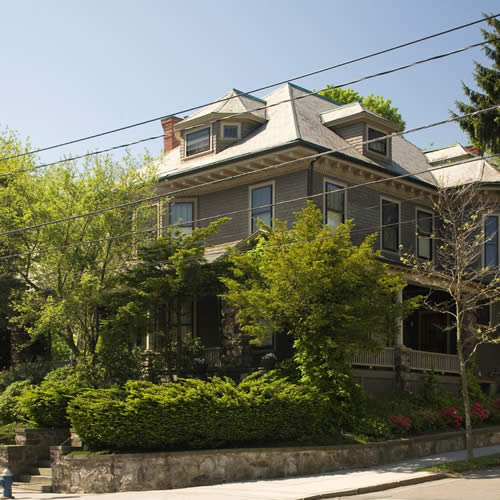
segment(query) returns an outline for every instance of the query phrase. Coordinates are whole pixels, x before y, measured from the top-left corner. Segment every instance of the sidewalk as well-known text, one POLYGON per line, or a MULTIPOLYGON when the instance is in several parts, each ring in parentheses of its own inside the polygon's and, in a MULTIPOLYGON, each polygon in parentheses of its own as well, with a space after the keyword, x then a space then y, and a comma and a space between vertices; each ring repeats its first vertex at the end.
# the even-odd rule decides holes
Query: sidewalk
MULTIPOLYGON (((445 453, 383 466, 372 469, 355 469, 320 475, 282 479, 243 482, 170 490, 113 493, 97 495, 93 494, 83 495, 76 494, 36 493, 13 490, 14 497, 19 500, 35 499, 39 500, 74 499, 97 500, 186 500, 190 499, 223 500, 253 499, 258 500, 311 500, 331 498, 387 489, 410 484, 440 479, 443 475, 415 471, 420 468, 449 461, 465 459, 465 450, 445 453)), ((483 456, 500 453, 500 445, 474 449, 474 456, 483 456)))

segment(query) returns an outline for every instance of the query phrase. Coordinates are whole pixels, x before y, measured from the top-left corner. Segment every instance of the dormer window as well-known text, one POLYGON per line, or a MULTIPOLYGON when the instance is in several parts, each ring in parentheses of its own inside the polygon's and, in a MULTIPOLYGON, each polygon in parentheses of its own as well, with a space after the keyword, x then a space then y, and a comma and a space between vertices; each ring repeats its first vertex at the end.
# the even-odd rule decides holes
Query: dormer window
POLYGON ((186 133, 185 138, 185 156, 191 156, 211 149, 211 127, 206 127, 192 132, 186 133))
MULTIPOLYGON (((387 157, 387 138, 380 140, 368 143, 367 146, 368 150, 387 157)), ((378 139, 377 138, 383 137, 388 134, 386 134, 378 130, 372 128, 368 128, 368 140, 378 139)))
POLYGON ((236 140, 240 138, 240 124, 234 123, 224 123, 224 122, 221 124, 222 128, 222 138, 228 140, 236 140))

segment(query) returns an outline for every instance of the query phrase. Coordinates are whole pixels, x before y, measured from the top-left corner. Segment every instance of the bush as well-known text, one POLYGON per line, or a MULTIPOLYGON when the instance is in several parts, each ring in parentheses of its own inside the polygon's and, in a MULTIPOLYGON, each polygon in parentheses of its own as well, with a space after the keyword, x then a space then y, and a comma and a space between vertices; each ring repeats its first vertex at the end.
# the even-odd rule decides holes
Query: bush
POLYGON ((0 392, 2 392, 10 385, 15 382, 27 380, 32 384, 38 384, 41 382, 48 372, 54 369, 54 362, 39 361, 35 362, 21 363, 12 366, 7 370, 0 373, 0 392))
POLYGON ((385 420, 379 417, 374 416, 372 417, 365 417, 358 419, 354 427, 354 431, 356 434, 372 438, 380 439, 389 437, 390 433, 389 427, 385 420))
POLYGON ((402 415, 392 415, 388 420, 389 425, 393 433, 400 435, 405 435, 409 433, 412 427, 412 423, 410 418, 406 416, 402 415))
POLYGON ((0 395, 0 424, 3 425, 15 422, 17 419, 16 407, 18 398, 31 384, 27 381, 20 381, 10 384, 0 395))
POLYGON ((123 390, 107 389, 86 391, 74 399, 67 408, 72 424, 88 449, 109 449, 120 450, 143 449, 148 450, 211 447, 256 442, 276 442, 307 437, 322 432, 327 424, 327 401, 312 388, 295 385, 283 380, 269 380, 265 377, 244 382, 238 387, 229 379, 212 378, 208 382, 194 379, 185 379, 177 383, 170 383, 160 386, 147 382, 129 381, 123 390))
POLYGON ((85 389, 85 383, 80 380, 77 373, 71 367, 63 367, 49 373, 39 386, 32 386, 25 390, 18 398, 17 409, 23 416, 34 424, 40 427, 69 427, 69 422, 66 412, 68 404, 74 397, 85 389))

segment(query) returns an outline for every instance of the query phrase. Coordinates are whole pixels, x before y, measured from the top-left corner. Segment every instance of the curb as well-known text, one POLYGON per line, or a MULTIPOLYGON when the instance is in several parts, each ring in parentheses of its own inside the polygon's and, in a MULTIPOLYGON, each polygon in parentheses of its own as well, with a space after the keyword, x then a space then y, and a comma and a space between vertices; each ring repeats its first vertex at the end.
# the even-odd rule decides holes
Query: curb
POLYGON ((332 499, 348 496, 358 495, 391 489, 399 487, 413 485, 447 478, 450 476, 446 473, 429 473, 429 475, 412 478, 404 479, 397 481, 376 484, 371 486, 333 491, 314 495, 297 498, 294 500, 321 500, 332 499))

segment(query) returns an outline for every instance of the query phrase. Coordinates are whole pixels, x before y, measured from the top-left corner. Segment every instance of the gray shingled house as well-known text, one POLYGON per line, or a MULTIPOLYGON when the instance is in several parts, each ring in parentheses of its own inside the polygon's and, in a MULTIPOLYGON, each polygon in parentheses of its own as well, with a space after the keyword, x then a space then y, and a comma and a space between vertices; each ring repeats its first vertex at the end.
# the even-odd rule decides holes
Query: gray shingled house
MULTIPOLYGON (((368 234, 378 232, 377 244, 383 260, 396 270, 402 270, 399 246, 423 259, 433 259, 433 233, 432 198, 438 185, 454 185, 473 180, 481 181, 499 202, 500 174, 490 165, 468 149, 459 145, 426 152, 399 136, 363 144, 367 140, 377 139, 398 130, 395 124, 381 117, 357 103, 341 105, 292 84, 286 84, 260 99, 233 89, 218 101, 183 119, 170 117, 161 121, 165 134, 164 155, 159 161, 160 193, 189 188, 167 206, 155 205, 160 226, 179 223, 182 231, 190 232, 197 225, 207 224, 214 217, 231 213, 231 221, 221 228, 207 254, 207 259, 216 259, 230 247, 243 243, 256 231, 256 217, 270 223, 273 218, 291 221, 294 213, 305 206, 307 198, 311 197, 323 211, 326 223, 334 227, 348 218, 354 219, 353 241, 360 242, 368 234), (378 179, 391 179, 386 182, 335 193, 340 188, 378 179), (421 172, 448 162, 457 163, 453 168, 421 172), (466 169, 460 168, 460 161, 475 159, 466 169), (318 158, 309 157, 322 152, 327 152, 318 158)), ((444 318, 427 310, 420 310, 400 324, 400 333, 394 345, 377 354, 360 354, 352 360, 353 374, 368 391, 380 393, 394 391, 401 386, 401 358, 405 359, 405 389, 415 390, 420 373, 431 368, 441 374, 441 384, 454 388, 459 380, 455 335, 439 330, 444 318)), ((201 339, 206 347, 206 360, 215 367, 238 357, 242 373, 256 365, 263 354, 272 351, 282 358, 290 354, 290 340, 276 335, 257 348, 234 340, 234 327, 224 306, 216 297, 185 304, 182 327, 201 339)), ((495 345, 479 351, 481 378, 494 389, 500 365, 500 357, 495 345)), ((409 274, 403 296, 422 293, 422 284, 414 282, 409 274)), ((147 348, 154 349, 155 338, 147 338, 147 348)), ((496 258, 498 263, 499 250, 497 237, 496 258)))

